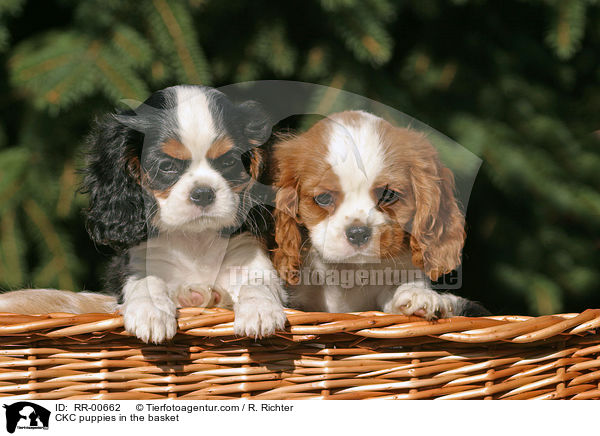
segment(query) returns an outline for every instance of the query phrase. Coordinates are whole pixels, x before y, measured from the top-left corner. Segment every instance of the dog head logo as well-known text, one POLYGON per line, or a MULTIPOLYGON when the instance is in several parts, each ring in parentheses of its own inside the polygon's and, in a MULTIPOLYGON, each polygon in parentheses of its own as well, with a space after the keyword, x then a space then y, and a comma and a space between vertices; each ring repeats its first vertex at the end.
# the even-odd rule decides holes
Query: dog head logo
POLYGON ((50 415, 50 411, 39 405, 29 402, 24 401, 22 402, 17 402, 10 405, 2 405, 6 410, 6 428, 9 433, 13 434, 16 428, 38 429, 47 429, 49 424, 50 415))

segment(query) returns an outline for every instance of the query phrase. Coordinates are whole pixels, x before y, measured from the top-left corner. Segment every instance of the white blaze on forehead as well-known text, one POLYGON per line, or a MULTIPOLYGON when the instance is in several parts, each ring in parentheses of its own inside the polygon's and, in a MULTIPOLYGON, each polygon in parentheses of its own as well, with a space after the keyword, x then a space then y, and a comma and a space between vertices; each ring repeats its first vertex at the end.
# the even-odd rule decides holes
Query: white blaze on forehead
POLYGON ((326 159, 339 179, 340 184, 344 193, 356 193, 364 191, 369 192, 372 184, 381 171, 384 157, 378 130, 379 119, 374 115, 364 112, 353 112, 359 115, 358 122, 351 121, 342 114, 331 118, 328 131, 328 154, 326 159))
POLYGON ((180 140, 191 152, 193 160, 203 159, 215 138, 218 136, 218 131, 210 109, 210 97, 202 89, 190 87, 178 87, 177 92, 177 121, 179 129, 180 140))

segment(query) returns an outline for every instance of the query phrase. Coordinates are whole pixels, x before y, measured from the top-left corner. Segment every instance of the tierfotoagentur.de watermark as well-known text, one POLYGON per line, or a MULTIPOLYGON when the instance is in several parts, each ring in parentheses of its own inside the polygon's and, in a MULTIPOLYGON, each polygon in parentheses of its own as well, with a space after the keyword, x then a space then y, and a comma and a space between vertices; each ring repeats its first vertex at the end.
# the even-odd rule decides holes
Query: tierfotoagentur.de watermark
MULTIPOLYGON (((334 268, 323 270, 317 270, 310 268, 302 268, 296 273, 299 280, 298 286, 333 286, 345 289, 368 286, 399 286, 406 283, 428 281, 427 277, 423 271, 418 269, 396 269, 388 266, 380 268, 376 267, 352 268, 334 268)), ((272 270, 262 270, 243 267, 230 268, 230 282, 235 285, 246 284, 256 286, 269 284, 279 280, 278 274, 272 270)), ((431 285, 435 288, 446 289, 454 289, 461 287, 461 272, 454 271, 431 285)))

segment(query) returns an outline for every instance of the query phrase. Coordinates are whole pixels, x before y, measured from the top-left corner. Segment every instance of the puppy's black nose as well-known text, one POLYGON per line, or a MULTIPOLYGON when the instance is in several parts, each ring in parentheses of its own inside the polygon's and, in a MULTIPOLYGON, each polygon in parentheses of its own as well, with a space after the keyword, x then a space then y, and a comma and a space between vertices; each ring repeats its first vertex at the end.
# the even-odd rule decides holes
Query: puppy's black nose
POLYGON ((200 186, 193 189, 190 194, 190 200, 196 205, 204 207, 208 206, 214 202, 216 195, 215 190, 208 186, 200 186))
POLYGON ((352 245, 359 246, 363 245, 368 242, 372 234, 371 228, 366 226, 352 226, 346 229, 346 235, 348 240, 352 245))

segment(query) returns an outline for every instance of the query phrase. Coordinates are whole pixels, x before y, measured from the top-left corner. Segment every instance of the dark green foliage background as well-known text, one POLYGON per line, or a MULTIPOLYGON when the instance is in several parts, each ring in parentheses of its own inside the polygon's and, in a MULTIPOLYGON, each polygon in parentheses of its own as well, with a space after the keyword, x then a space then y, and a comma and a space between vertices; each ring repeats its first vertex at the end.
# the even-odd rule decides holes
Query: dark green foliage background
POLYGON ((462 294, 482 301, 496 313, 539 314, 579 310, 600 305, 600 190, 600 6, 593 0, 468 1, 416 0, 395 2, 387 0, 221 1, 1 0, 0 9, 0 289, 14 289, 24 286, 97 289, 100 270, 110 253, 92 245, 84 231, 80 212, 87 200, 75 192, 82 141, 94 117, 115 107, 122 98, 143 100, 152 90, 179 83, 200 83, 217 86, 248 80, 275 79, 297 80, 337 87, 372 98, 406 113, 448 135, 484 159, 468 207, 468 240, 464 254, 462 294))

